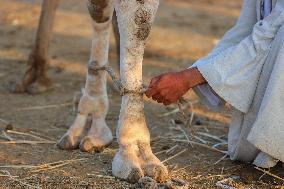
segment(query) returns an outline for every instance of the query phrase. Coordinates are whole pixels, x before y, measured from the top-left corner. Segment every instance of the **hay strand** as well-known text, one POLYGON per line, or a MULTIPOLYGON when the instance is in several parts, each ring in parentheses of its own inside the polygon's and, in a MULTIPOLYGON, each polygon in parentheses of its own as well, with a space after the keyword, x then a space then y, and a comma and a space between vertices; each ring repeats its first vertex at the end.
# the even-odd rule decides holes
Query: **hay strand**
POLYGON ((56 142, 52 141, 38 141, 22 140, 13 140, 11 141, 0 141, 0 144, 28 144, 32 145, 41 144, 56 144, 56 142))
POLYGON ((284 178, 282 178, 268 171, 262 169, 258 167, 253 167, 256 169, 268 175, 273 177, 282 181, 284 181, 284 178))
POLYGON ((43 110, 47 109, 56 108, 64 107, 73 105, 73 103, 64 103, 62 104, 46 105, 40 106, 36 106, 28 107, 18 108, 17 111, 23 111, 38 110, 43 110))
POLYGON ((229 154, 225 154, 224 156, 214 163, 214 165, 216 165, 225 159, 228 155, 229 154))
POLYGON ((6 132, 13 134, 21 135, 26 136, 28 136, 36 139, 42 141, 50 141, 48 140, 35 135, 28 133, 21 132, 17 131, 9 130, 6 132))
POLYGON ((78 159, 64 160, 48 163, 36 165, 4 165, 0 166, 0 168, 4 168, 19 169, 30 169, 30 172, 34 173, 43 171, 47 171, 52 170, 57 168, 62 167, 69 164, 81 161, 85 161, 89 159, 87 158, 82 158, 78 159))
POLYGON ((166 163, 166 162, 175 158, 183 153, 187 151, 187 149, 185 149, 176 154, 162 161, 162 163, 166 163))
MULTIPOLYGON (((227 151, 223 151, 216 148, 214 148, 208 145, 200 143, 194 141, 190 141, 192 144, 206 148, 210 150, 224 154, 227 154, 227 151)), ((180 142, 189 142, 186 140, 172 139, 173 141, 180 142)))

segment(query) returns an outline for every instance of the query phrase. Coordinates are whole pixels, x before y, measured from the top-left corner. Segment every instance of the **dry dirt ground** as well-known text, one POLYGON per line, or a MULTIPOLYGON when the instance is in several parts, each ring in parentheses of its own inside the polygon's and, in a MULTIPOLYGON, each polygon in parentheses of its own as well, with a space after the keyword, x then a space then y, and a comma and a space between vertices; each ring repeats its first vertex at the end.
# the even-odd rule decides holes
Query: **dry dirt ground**
MULTIPOLYGON (((40 95, 33 96, 26 94, 10 94, 7 89, 9 82, 20 78, 26 67, 26 60, 33 44, 38 21, 41 1, 35 0, 0 0, 0 118, 10 122, 14 126, 13 133, 8 134, 17 140, 32 141, 37 141, 45 139, 43 143, 50 141, 56 142, 72 122, 75 116, 72 106, 72 101, 74 93, 79 91, 84 84, 86 70, 89 54, 92 31, 90 18, 87 13, 84 1, 70 0, 62 0, 57 13, 51 49, 51 63, 49 73, 54 83, 54 90, 40 95), (40 136, 39 139, 28 135, 40 136)), ((177 70, 187 67, 200 57, 206 55, 226 30, 234 24, 238 16, 241 5, 241 0, 230 1, 226 0, 162 0, 155 24, 149 40, 145 54, 144 67, 144 80, 146 84, 151 77, 163 72, 177 70)), ((188 128, 182 124, 184 117, 179 113, 171 113, 176 110, 177 106, 164 107, 145 98, 145 111, 149 128, 151 132, 153 150, 161 160, 165 160, 173 179, 181 179, 189 184, 182 188, 216 188, 217 181, 222 181, 225 185, 240 188, 283 188, 283 182, 256 169, 252 165, 231 161, 221 153, 196 145, 189 145, 185 136, 180 128, 187 132, 188 128)), ((63 151, 58 149, 54 143, 46 144, 7 144, 1 138, 0 147, 0 188, 140 188, 139 184, 132 184, 113 178, 111 174, 111 161, 118 148, 116 140, 103 153, 95 154, 82 153, 78 150, 72 151, 63 151)), ((185 119, 189 119, 194 111, 193 122, 190 132, 194 135, 190 139, 197 142, 212 146, 225 140, 230 119, 229 107, 218 113, 211 112, 199 103, 197 97, 191 92, 185 96, 194 104, 189 108, 185 109, 185 119)), ((114 89, 109 84, 110 110, 107 117, 107 122, 115 134, 120 106, 120 97, 114 89)), ((110 62, 117 71, 114 40, 112 36, 110 51, 110 62)), ((283 173, 279 167, 268 171, 283 178, 283 173)), ((225 150, 226 144, 217 148, 225 150)))

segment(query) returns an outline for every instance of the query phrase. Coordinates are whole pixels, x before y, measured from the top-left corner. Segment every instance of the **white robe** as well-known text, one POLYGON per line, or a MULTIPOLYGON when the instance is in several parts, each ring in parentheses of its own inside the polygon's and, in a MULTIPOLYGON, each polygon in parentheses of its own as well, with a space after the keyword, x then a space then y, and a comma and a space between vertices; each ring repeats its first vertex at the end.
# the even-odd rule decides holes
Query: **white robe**
POLYGON ((208 82, 208 84, 194 88, 197 93, 206 104, 214 108, 219 107, 226 101, 230 103, 233 107, 233 118, 229 131, 228 142, 229 154, 232 160, 240 160, 250 162, 254 161, 257 166, 266 167, 271 167, 275 165, 278 159, 284 163, 284 118, 281 118, 281 114, 284 114, 284 30, 284 0, 272 0, 272 11, 270 15, 261 20, 261 13, 265 12, 261 8, 262 0, 244 0, 240 18, 234 27, 227 33, 216 47, 208 56, 197 61, 193 66, 196 66, 208 82), (217 95, 212 95, 208 98, 208 94, 213 90, 217 95))

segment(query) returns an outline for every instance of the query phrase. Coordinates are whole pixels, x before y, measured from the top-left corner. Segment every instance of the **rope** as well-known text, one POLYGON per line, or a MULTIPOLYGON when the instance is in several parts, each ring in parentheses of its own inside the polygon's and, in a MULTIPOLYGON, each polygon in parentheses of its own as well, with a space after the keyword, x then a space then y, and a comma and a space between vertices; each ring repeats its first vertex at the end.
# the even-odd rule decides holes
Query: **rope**
POLYGON ((122 82, 121 81, 116 75, 111 66, 107 65, 101 66, 96 66, 97 62, 93 61, 92 60, 89 64, 88 68, 88 72, 92 74, 97 74, 99 70, 100 71, 106 71, 111 78, 112 79, 114 88, 116 88, 119 92, 121 96, 125 96, 123 95, 131 93, 134 94, 144 94, 147 89, 147 86, 143 84, 142 85, 141 89, 137 90, 130 90, 123 86, 122 82))
MULTIPOLYGON (((88 72, 91 74, 98 74, 98 71, 106 71, 111 78, 112 79, 114 88, 116 88, 119 92, 121 96, 125 96, 123 95, 131 93, 134 94, 141 94, 143 95, 146 91, 148 87, 144 84, 143 83, 141 89, 137 90, 130 90, 123 86, 122 82, 121 81, 116 75, 111 66, 108 65, 100 66, 95 65, 98 63, 95 61, 91 61, 88 66, 88 72)), ((182 103, 185 101, 183 97, 182 97, 178 100, 177 104, 179 108, 180 113, 185 117, 185 114, 182 108, 181 107, 182 103)))

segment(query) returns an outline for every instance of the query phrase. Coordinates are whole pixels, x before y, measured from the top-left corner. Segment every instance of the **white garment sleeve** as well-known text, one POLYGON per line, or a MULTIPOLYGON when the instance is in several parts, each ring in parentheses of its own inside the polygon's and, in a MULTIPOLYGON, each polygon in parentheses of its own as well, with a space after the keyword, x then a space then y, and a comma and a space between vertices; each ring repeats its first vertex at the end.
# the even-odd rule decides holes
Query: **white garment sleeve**
POLYGON ((221 97, 237 109, 245 113, 247 112, 251 104, 255 91, 261 70, 270 48, 272 42, 279 28, 284 22, 284 0, 279 0, 278 4, 271 14, 263 20, 256 23, 256 13, 255 6, 256 0, 244 0, 244 4, 242 9, 242 13, 235 27, 228 32, 214 50, 208 56, 197 61, 193 66, 197 67, 212 89, 221 97))
POLYGON ((239 18, 234 26, 224 35, 220 41, 213 50, 208 56, 212 56, 215 54, 219 53, 219 52, 232 46, 237 44, 246 37, 251 34, 252 31, 254 26, 257 21, 257 14, 256 5, 258 0, 243 0, 243 3, 241 11, 239 18))
MULTIPOLYGON (((243 0, 243 4, 240 16, 237 22, 234 27, 233 27, 227 32, 226 33, 217 45, 207 57, 209 57, 213 56, 217 54, 225 49, 237 44, 251 33, 254 25, 257 21, 256 8, 256 1, 258 0, 243 0)), ((203 103, 209 108, 213 110, 218 111, 225 103, 223 99, 219 96, 213 90, 209 85, 210 84, 204 84, 194 87, 193 89, 203 103)), ((193 64, 190 68, 195 67, 197 67, 197 65, 205 64, 207 62, 203 61, 197 61, 197 62, 193 64)))

